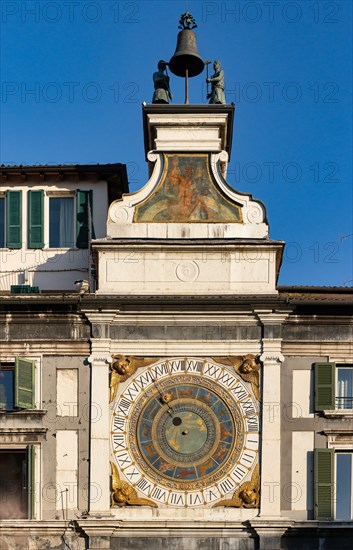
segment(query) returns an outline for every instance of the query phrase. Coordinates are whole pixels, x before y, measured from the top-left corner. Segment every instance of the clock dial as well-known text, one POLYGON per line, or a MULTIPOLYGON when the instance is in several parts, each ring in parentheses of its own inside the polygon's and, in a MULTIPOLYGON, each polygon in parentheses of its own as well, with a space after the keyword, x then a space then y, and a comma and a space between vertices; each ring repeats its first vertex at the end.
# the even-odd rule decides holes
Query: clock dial
POLYGON ((233 492, 239 484, 247 478, 257 461, 258 433, 258 415, 257 404, 247 384, 225 368, 209 361, 184 359, 165 361, 138 371, 133 379, 128 381, 119 393, 113 415, 112 444, 117 464, 125 479, 150 498, 163 505, 184 506, 199 506, 215 502, 229 492, 233 492))

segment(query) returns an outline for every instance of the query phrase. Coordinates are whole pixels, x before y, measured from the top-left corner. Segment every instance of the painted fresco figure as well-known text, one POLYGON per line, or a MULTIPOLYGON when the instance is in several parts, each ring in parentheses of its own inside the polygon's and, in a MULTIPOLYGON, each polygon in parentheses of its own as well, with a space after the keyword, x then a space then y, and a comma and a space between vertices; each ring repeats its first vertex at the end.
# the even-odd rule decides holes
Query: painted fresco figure
POLYGON ((206 96, 210 99, 208 104, 226 104, 224 89, 224 72, 221 68, 221 64, 218 60, 213 63, 214 71, 215 71, 212 77, 206 79, 206 83, 211 83, 212 89, 211 93, 206 96))
POLYGON ((169 100, 172 100, 172 95, 170 91, 169 81, 169 77, 166 72, 167 63, 161 59, 158 63, 158 71, 153 74, 154 90, 155 90, 153 96, 152 103, 158 103, 169 104, 169 100))

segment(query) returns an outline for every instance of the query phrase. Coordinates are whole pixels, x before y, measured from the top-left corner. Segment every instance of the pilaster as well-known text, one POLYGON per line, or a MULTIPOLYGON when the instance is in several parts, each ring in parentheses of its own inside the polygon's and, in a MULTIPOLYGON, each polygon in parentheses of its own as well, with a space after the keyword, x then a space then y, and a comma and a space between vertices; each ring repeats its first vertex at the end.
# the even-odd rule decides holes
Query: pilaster
POLYGON ((288 528, 292 526, 293 522, 285 522, 273 520, 268 521, 259 519, 256 519, 249 522, 251 526, 256 532, 259 538, 259 550, 282 550, 281 537, 284 535, 288 528))
POLYGON ((91 380, 90 431, 90 473, 89 510, 90 514, 98 513, 109 514, 110 506, 110 489, 109 485, 110 473, 109 458, 110 454, 109 439, 109 364, 112 359, 109 353, 110 340, 106 339, 102 339, 97 341, 92 340, 92 353, 88 360, 91 366, 91 380))
POLYGON ((282 325, 289 312, 282 312, 262 311, 257 314, 263 326, 262 353, 260 358, 263 363, 262 396, 262 434, 261 457, 261 492, 260 517, 264 519, 281 518, 281 505, 281 432, 281 365, 284 360, 282 352, 282 325))

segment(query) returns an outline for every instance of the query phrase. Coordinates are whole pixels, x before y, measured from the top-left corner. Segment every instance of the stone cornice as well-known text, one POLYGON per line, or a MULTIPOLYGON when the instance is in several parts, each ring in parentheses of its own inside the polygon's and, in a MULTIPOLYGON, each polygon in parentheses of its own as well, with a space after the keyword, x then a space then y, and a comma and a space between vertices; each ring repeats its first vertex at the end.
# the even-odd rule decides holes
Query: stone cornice
POLYGON ((114 181, 116 186, 119 179, 120 196, 122 192, 128 192, 128 187, 126 165, 119 163, 114 164, 60 165, 61 164, 51 165, 34 165, 30 166, 22 165, 4 166, 0 167, 0 183, 12 183, 16 182, 21 183, 39 182, 44 184, 49 183, 71 181, 77 182, 84 181, 88 181, 91 183, 103 181, 114 181))
POLYGON ((283 324, 291 312, 290 308, 283 310, 277 310, 273 312, 271 311, 267 311, 256 309, 254 311, 263 325, 278 325, 283 324))
POLYGON ((199 125, 198 119, 214 120, 216 118, 221 120, 220 127, 222 147, 228 154, 230 159, 232 144, 234 115, 235 105, 202 105, 186 105, 182 104, 178 105, 168 105, 151 104, 143 106, 144 143, 145 147, 146 159, 149 151, 155 149, 154 142, 154 133, 155 125, 152 129, 151 118, 157 121, 163 117, 163 126, 168 125, 167 120, 179 120, 183 121, 186 116, 188 120, 195 118, 195 124, 199 125))

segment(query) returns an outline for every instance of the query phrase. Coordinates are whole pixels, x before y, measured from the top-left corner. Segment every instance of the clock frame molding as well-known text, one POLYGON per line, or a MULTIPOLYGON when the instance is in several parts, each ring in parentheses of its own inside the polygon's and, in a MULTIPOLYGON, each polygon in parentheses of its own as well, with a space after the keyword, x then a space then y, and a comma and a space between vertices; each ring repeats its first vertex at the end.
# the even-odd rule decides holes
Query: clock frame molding
POLYGON ((216 506, 259 508, 260 479, 259 471, 260 413, 260 362, 258 357, 249 354, 244 356, 208 358, 201 357, 145 358, 119 355, 113 356, 110 378, 111 413, 111 506, 149 506, 161 508, 211 508, 216 506))

